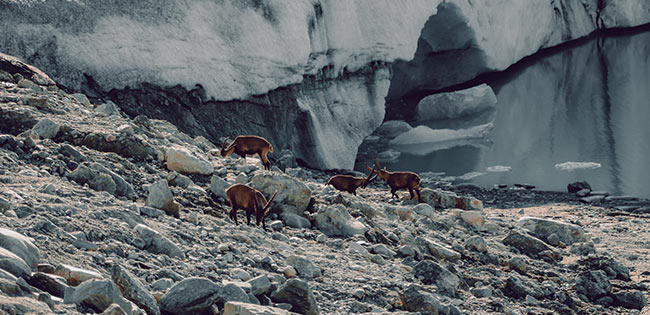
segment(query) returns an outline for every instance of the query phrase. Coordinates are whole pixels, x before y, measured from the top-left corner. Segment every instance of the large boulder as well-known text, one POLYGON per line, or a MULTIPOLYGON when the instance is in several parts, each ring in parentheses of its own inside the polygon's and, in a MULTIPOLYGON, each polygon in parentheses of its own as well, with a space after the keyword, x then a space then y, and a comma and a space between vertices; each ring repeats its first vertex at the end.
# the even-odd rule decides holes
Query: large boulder
POLYGON ((133 307, 122 295, 118 287, 110 280, 107 279, 103 280, 93 279, 84 282, 74 289, 70 287, 65 294, 64 303, 67 304, 82 304, 89 307, 98 312, 102 312, 108 308, 113 303, 118 304, 127 314, 131 314, 133 307))
POLYGON ((332 205, 318 205, 318 211, 315 216, 315 226, 325 234, 329 236, 339 236, 348 237, 354 235, 362 235, 369 229, 366 225, 352 217, 344 206, 340 204, 336 204, 332 205))
POLYGON ((164 211, 168 212, 174 207, 174 202, 173 195, 166 179, 160 179, 149 186, 149 190, 146 202, 146 206, 166 210, 164 211))
POLYGON ((95 162, 83 162, 74 170, 68 174, 66 176, 81 185, 88 183, 91 188, 102 191, 107 191, 118 196, 124 196, 130 199, 135 199, 135 192, 131 184, 127 182, 124 178, 100 164, 95 162))
POLYGON ((461 283, 461 279, 456 275, 437 263, 430 260, 424 260, 417 264, 412 270, 414 277, 421 279, 422 283, 429 285, 433 284, 437 285, 439 292, 446 295, 454 296, 461 283))
POLYGON ((610 283, 606 273, 601 270, 593 270, 580 273, 577 277, 575 287, 577 292, 582 294, 588 297, 591 301, 595 301, 602 297, 610 294, 612 287, 610 283))
POLYGON ((311 197, 311 190, 302 181, 287 175, 274 172, 258 172, 251 180, 251 185, 257 189, 269 195, 277 191, 277 194, 275 200, 277 204, 295 207, 296 214, 301 215, 310 203, 311 197))
POLYGON ((217 175, 213 175, 211 178, 210 183, 210 190, 217 196, 221 197, 224 199, 228 198, 227 197, 225 191, 231 184, 227 182, 223 179, 217 175))
POLYGON ((213 173, 214 168, 210 162, 203 158, 196 156, 187 149, 179 146, 172 146, 167 149, 166 156, 166 165, 169 170, 175 171, 186 174, 196 174, 209 175, 213 173))
POLYGON ((11 252, 3 248, 0 248, 0 269, 7 271, 17 277, 21 277, 26 279, 30 276, 31 271, 30 267, 25 263, 23 259, 11 252))
POLYGON ((519 219, 519 225, 537 237, 547 242, 550 236, 554 234, 558 236, 560 241, 561 241, 565 244, 570 245, 576 242, 583 242, 589 240, 583 228, 577 225, 567 223, 554 220, 531 217, 523 217, 519 219))
POLYGON ((159 315, 160 311, 157 303, 153 296, 148 291, 139 279, 134 276, 127 270, 118 264, 115 264, 112 269, 112 279, 119 288, 123 296, 134 303, 145 311, 150 315, 159 315))
POLYGON ((160 309, 163 314, 199 314, 208 311, 216 301, 222 289, 221 286, 206 278, 196 277, 191 277, 183 280, 177 283, 160 298, 160 309))
POLYGON ((412 285, 408 289, 403 292, 399 292, 399 297, 404 309, 410 312, 417 312, 428 315, 433 314, 440 314, 442 309, 440 301, 430 294, 426 293, 422 293, 417 287, 412 285))
POLYGON ((32 268, 35 268, 39 259, 39 250, 33 243, 33 239, 8 229, 0 228, 0 247, 4 248, 20 257, 26 264, 32 268))
POLYGON ((37 124, 32 127, 31 134, 33 137, 45 139, 50 139, 55 137, 59 131, 61 125, 47 118, 42 118, 37 124))
POLYGON ((185 259, 185 255, 183 251, 175 244, 170 240, 162 235, 158 232, 147 226, 142 224, 137 224, 134 229, 137 234, 144 242, 143 250, 144 249, 151 252, 157 254, 163 254, 171 257, 175 257, 181 259, 185 259))
POLYGON ((283 284, 275 291, 271 295, 271 299, 276 302, 287 303, 293 305, 292 310, 298 313, 308 315, 315 315, 319 314, 319 309, 308 283, 298 279, 290 279, 283 284))
POLYGON ((422 99, 417 105, 415 119, 419 121, 439 120, 448 119, 455 119, 474 114, 490 109, 494 109, 497 103, 496 96, 491 87, 486 84, 482 84, 468 89, 453 92, 441 93, 430 95, 422 99))

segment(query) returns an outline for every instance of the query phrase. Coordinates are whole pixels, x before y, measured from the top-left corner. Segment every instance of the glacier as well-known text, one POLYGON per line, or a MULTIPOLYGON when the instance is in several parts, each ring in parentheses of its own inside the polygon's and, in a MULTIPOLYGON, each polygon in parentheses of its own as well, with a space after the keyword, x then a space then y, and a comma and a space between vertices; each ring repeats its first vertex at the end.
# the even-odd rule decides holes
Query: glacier
POLYGON ((220 137, 252 132, 266 137, 279 149, 289 148, 307 165, 323 169, 349 169, 353 167, 358 145, 384 121, 386 99, 391 111, 400 111, 399 99, 410 94, 460 83, 486 72, 501 70, 538 50, 584 36, 600 28, 633 27, 650 21, 650 3, 641 0, 615 1, 584 0, 544 1, 499 0, 483 1, 457 0, 310 0, 136 1, 62 1, 0 0, 0 26, 8 36, 0 36, 0 51, 17 57, 42 69, 66 89, 84 92, 96 102, 113 101, 130 115, 145 114, 153 118, 168 119, 190 134, 203 135, 215 142, 220 137), (261 118, 252 122, 250 115, 261 118))

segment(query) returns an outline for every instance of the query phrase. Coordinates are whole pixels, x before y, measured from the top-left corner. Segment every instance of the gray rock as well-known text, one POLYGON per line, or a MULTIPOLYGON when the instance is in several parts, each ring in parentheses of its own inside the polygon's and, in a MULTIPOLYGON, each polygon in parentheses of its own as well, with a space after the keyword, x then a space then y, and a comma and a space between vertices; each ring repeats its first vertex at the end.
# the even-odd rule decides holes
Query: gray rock
POLYGON ((592 203, 601 201, 601 200, 605 197, 601 195, 595 195, 591 196, 580 198, 580 201, 584 203, 592 203))
POLYGON ((576 193, 581 190, 586 190, 591 191, 592 189, 590 185, 590 184, 585 181, 580 181, 582 182, 574 182, 567 185, 567 189, 569 193, 576 193))
POLYGON ((584 189, 580 190, 576 192, 576 196, 580 197, 584 197, 588 196, 591 192, 591 190, 587 189, 584 189))
POLYGON ((8 297, 0 294, 0 310, 8 313, 9 314, 49 314, 53 313, 53 312, 46 303, 37 300, 33 298, 25 297, 8 297))
POLYGON ((107 279, 105 280, 92 279, 83 282, 76 288, 69 288, 65 294, 64 303, 67 304, 82 304, 89 307, 98 312, 102 312, 108 308, 113 303, 118 304, 127 314, 131 314, 133 308, 129 302, 123 297, 118 287, 112 281, 107 279))
POLYGON ((577 292, 586 296, 592 301, 594 301, 606 295, 609 295, 611 291, 611 285, 608 278, 606 273, 601 270, 590 271, 586 271, 579 274, 576 279, 576 283, 575 287, 577 292))
POLYGON ((160 311, 157 303, 153 296, 146 290, 142 282, 121 266, 119 264, 115 264, 112 269, 111 274, 113 280, 118 286, 124 297, 134 303, 150 315, 154 314, 159 315, 160 311))
POLYGON ((388 248, 386 245, 382 244, 376 244, 371 247, 370 250, 373 253, 381 255, 382 257, 389 258, 393 258, 396 254, 396 252, 388 248))
POLYGON ((60 264, 54 269, 54 274, 62 277, 66 280, 68 284, 73 285, 77 285, 85 281, 92 279, 100 279, 103 277, 98 272, 90 270, 79 268, 72 266, 64 264, 60 264))
POLYGON ((145 206, 141 206, 137 208, 139 209, 140 215, 144 215, 155 218, 163 216, 165 213, 164 211, 151 207, 145 206))
POLYGON ((33 239, 8 229, 0 228, 0 247, 4 248, 20 257, 26 264, 32 268, 36 268, 40 256, 38 248, 33 243, 33 239))
POLYGON ((412 272, 415 277, 421 279, 422 283, 429 285, 430 284, 436 284, 440 293, 451 296, 455 296, 456 292, 460 285, 460 278, 439 264, 429 260, 424 260, 419 263, 413 268, 412 272))
POLYGON ((15 254, 9 251, 4 248, 0 248, 0 269, 7 271, 13 275, 20 278, 28 278, 31 272, 30 267, 26 264, 24 260, 15 254))
POLYGON ((146 202, 146 206, 161 209, 168 209, 171 205, 173 201, 173 196, 166 179, 160 179, 149 186, 149 190, 148 195, 146 202))
POLYGON ((221 197, 225 200, 227 199, 225 191, 231 184, 230 184, 217 175, 213 175, 211 178, 210 185, 210 190, 217 196, 221 197))
POLYGON ((419 312, 422 314, 440 314, 443 308, 440 302, 435 297, 430 294, 420 292, 415 286, 411 286, 403 292, 399 293, 399 297, 402 304, 405 310, 412 312, 419 312))
POLYGON ((176 172, 173 172, 168 175, 167 179, 170 185, 179 186, 177 187, 187 188, 195 183, 188 177, 184 175, 180 174, 176 172))
POLYGON ((87 160, 87 157, 72 146, 71 146, 67 144, 62 144, 59 148, 59 152, 64 155, 72 158, 73 159, 78 162, 82 162, 87 160))
POLYGON ((271 287, 271 283, 269 279, 266 275, 261 275, 259 276, 251 279, 247 281, 251 286, 251 292, 253 295, 257 295, 266 294, 271 287))
POLYGON ((487 298, 492 297, 493 293, 493 289, 489 286, 484 286, 476 288, 475 288, 471 290, 471 292, 475 297, 480 298, 489 297, 487 298))
POLYGON ((502 290, 505 295, 514 298, 523 298, 528 295, 532 296, 536 298, 542 298, 544 295, 538 284, 533 281, 526 279, 515 274, 511 274, 506 280, 505 284, 502 290))
POLYGON ((287 303, 293 305, 292 310, 298 313, 309 315, 314 315, 319 314, 319 309, 312 292, 307 283, 298 279, 291 279, 287 281, 271 294, 271 298, 274 302, 287 303))
POLYGON ((31 132, 32 135, 43 139, 50 139, 55 137, 59 131, 61 125, 47 118, 42 118, 37 124, 32 127, 31 132))
POLYGON ((462 255, 447 246, 422 237, 417 237, 415 240, 415 244, 425 253, 429 253, 437 258, 442 259, 453 261, 457 261, 462 255))
POLYGON ((224 309, 222 315, 287 315, 292 314, 286 310, 280 308, 268 306, 254 305, 256 304, 237 302, 228 302, 224 305, 224 309))
POLYGON ((282 220, 285 224, 287 226, 294 228, 302 229, 303 228, 311 228, 311 222, 306 218, 302 216, 296 214, 290 213, 282 213, 281 216, 282 220))
POLYGON ((576 225, 553 220, 530 217, 523 217, 519 220, 519 224, 525 229, 540 239, 550 243, 549 237, 555 234, 559 237, 559 240, 565 244, 570 245, 577 242, 583 242, 588 240, 587 236, 585 233, 584 229, 576 225))
MULTIPOLYGON (((290 176, 281 173, 271 172, 258 172, 251 180, 251 185, 262 192, 267 195, 273 194, 277 189, 277 193, 275 200, 280 207, 286 205, 294 207, 298 211, 294 214, 302 214, 309 204, 311 199, 311 191, 305 183, 290 176)), ((286 211, 282 208, 284 213, 286 211)))
POLYGON ((541 240, 533 236, 513 230, 506 237, 503 241, 503 244, 515 247, 523 253, 531 255, 538 255, 545 251, 551 252, 554 259, 560 259, 559 254, 553 251, 551 247, 541 240))
POLYGON ((630 272, 628 268, 620 263, 614 259, 610 257, 596 257, 588 256, 587 258, 579 261, 580 264, 586 266, 590 269, 598 269, 604 271, 610 278, 614 278, 626 281, 630 281, 630 272))
POLYGON ((116 183, 113 180, 109 175, 104 173, 100 173, 89 181, 88 182, 89 187, 95 190, 100 191, 105 191, 111 194, 115 194, 117 187, 116 183))
POLYGON ((292 151, 286 149, 281 151, 278 155, 279 157, 276 164, 282 171, 284 171, 288 168, 295 168, 298 166, 297 163, 296 158, 292 151))
POLYGON ((523 257, 512 257, 508 262, 509 267, 514 270, 518 271, 522 273, 525 273, 528 267, 528 265, 526 261, 523 257))
POLYGON ((163 314, 199 314, 203 312, 208 312, 216 301, 222 289, 222 287, 206 278, 192 277, 183 280, 177 283, 166 293, 160 298, 160 309, 163 314))
POLYGON ((271 230, 276 231, 281 231, 283 226, 283 225, 282 221, 278 220, 274 220, 276 221, 272 221, 269 226, 270 226, 271 230))
POLYGON ((408 257, 412 257, 416 255, 416 253, 413 247, 409 245, 404 245, 399 248, 398 251, 401 256, 408 257))
POLYGON ((143 224, 137 224, 134 229, 137 234, 145 243, 144 249, 153 253, 158 254, 164 254, 171 257, 176 257, 181 259, 185 259, 186 257, 183 251, 171 241, 163 236, 158 232, 143 224))
POLYGON ((47 292, 59 298, 63 298, 65 291, 68 286, 66 280, 62 277, 41 272, 37 272, 33 274, 26 280, 29 284, 39 289, 47 292))
POLYGON ((91 104, 89 100, 85 94, 77 93, 76 93, 69 95, 71 96, 78 102, 83 105, 88 106, 92 105, 91 104))
POLYGON ((429 217, 433 217, 434 215, 434 211, 432 207, 429 204, 423 203, 416 205, 413 209, 414 212, 420 215, 426 216, 429 217))
POLYGON ((117 304, 111 304, 107 309, 102 312, 102 315, 129 315, 117 304))
POLYGON ((0 213, 4 213, 7 210, 11 209, 11 203, 6 199, 1 196, 0 197, 0 213))
POLYGON ((241 302, 248 303, 250 300, 245 290, 239 286, 234 283, 226 283, 223 287, 217 296, 218 296, 217 301, 220 303, 231 302, 241 302))
POLYGON ((115 184, 115 195, 120 196, 124 196, 130 199, 135 199, 135 192, 132 186, 119 175, 115 173, 98 163, 92 162, 82 162, 75 170, 66 175, 69 178, 82 185, 91 181, 100 174, 105 174, 109 175, 115 184))
POLYGON ((613 294, 615 304, 629 309, 643 309, 647 304, 646 298, 642 292, 638 291, 620 291, 613 294))
POLYGON ((344 206, 340 204, 333 205, 321 205, 318 207, 318 211, 315 217, 315 224, 318 229, 328 236, 339 236, 348 237, 354 235, 362 235, 369 229, 366 225, 357 220, 352 217, 344 206))
POLYGON ((96 112, 106 116, 119 115, 119 108, 113 102, 109 100, 104 104, 98 105, 95 109, 96 112))
POLYGON ((487 252, 487 244, 485 240, 482 237, 478 236, 474 236, 469 238, 465 241, 465 247, 469 250, 480 252, 484 252, 483 253, 487 252))
POLYGON ((157 291, 164 291, 170 288, 174 283, 175 282, 171 279, 167 278, 161 278, 163 279, 159 279, 152 283, 152 288, 157 291))
POLYGON ((316 267, 311 261, 301 257, 293 255, 288 257, 285 262, 286 264, 295 268, 299 276, 305 279, 310 280, 314 279, 321 276, 321 272, 320 268, 316 267))
POLYGON ((175 145, 168 148, 165 156, 167 169, 185 174, 196 174, 209 175, 213 173, 214 168, 211 163, 204 159, 195 155, 186 148, 175 145))

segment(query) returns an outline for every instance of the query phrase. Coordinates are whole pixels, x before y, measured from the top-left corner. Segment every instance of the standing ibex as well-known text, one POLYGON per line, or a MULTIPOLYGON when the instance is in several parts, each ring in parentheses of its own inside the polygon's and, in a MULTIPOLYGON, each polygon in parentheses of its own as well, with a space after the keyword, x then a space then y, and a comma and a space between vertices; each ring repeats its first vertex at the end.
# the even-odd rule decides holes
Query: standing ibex
POLYGON ((236 213, 238 209, 244 209, 246 212, 248 226, 250 222, 251 213, 255 213, 256 219, 256 226, 262 223, 264 231, 266 229, 264 219, 268 211, 270 205, 277 193, 277 189, 273 194, 271 198, 268 202, 262 193, 258 190, 243 184, 238 183, 230 186, 225 190, 227 198, 230 203, 232 208, 229 214, 230 218, 234 221, 235 225, 238 225, 236 213))
POLYGON ((360 187, 364 188, 373 180, 378 176, 376 175, 372 177, 374 170, 371 170, 367 177, 354 177, 351 175, 343 175, 341 174, 332 176, 325 185, 331 185, 335 188, 340 191, 346 191, 356 196, 356 189, 360 187))
POLYGON ((414 193, 417 193, 417 198, 418 202, 422 202, 420 191, 420 177, 416 173, 410 172, 391 172, 387 171, 385 167, 382 170, 379 164, 378 158, 377 157, 376 162, 377 167, 379 170, 375 171, 366 165, 367 168, 373 172, 376 172, 378 176, 388 183, 391 188, 392 197, 399 198, 396 193, 397 190, 402 189, 408 189, 410 194, 411 199, 413 199, 415 195, 414 193))
POLYGON ((235 153, 241 156, 245 159, 247 155, 251 155, 258 154, 264 166, 264 168, 270 170, 271 166, 267 156, 268 152, 273 152, 273 146, 267 140, 262 137, 251 135, 241 135, 236 137, 232 143, 226 148, 226 141, 222 144, 221 156, 226 157, 233 153, 235 153))

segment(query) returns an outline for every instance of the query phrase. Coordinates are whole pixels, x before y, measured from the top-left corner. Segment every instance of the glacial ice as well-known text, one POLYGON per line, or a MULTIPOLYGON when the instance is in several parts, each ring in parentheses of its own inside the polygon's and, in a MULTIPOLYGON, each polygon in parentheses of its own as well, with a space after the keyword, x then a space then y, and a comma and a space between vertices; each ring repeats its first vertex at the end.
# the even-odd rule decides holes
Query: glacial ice
POLYGON ((569 161, 561 163, 555 164, 555 168, 565 171, 583 170, 600 168, 602 166, 600 163, 592 162, 574 162, 569 161))
POLYGON ((466 129, 455 130, 449 129, 432 129, 426 126, 418 126, 398 136, 389 142, 391 147, 401 152, 406 152, 417 155, 425 155, 435 151, 462 145, 485 146, 487 141, 486 137, 493 128, 493 124, 490 123, 466 129))

